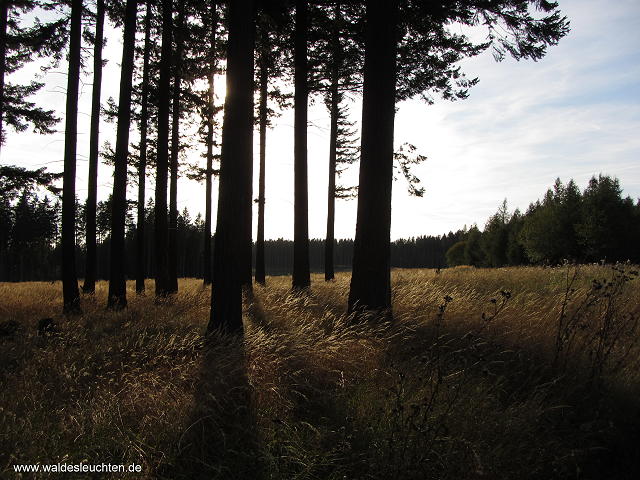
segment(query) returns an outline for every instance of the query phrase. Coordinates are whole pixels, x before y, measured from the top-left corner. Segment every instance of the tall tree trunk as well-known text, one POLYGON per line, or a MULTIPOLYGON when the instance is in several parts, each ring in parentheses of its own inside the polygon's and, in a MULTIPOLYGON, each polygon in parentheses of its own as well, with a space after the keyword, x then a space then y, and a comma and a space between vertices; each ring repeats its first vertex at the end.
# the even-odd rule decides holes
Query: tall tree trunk
POLYGON ((112 201, 110 275, 108 298, 108 308, 119 309, 126 307, 127 303, 126 295, 125 242, 125 223, 127 207, 126 189, 127 185, 127 164, 129 149, 129 135, 131 115, 132 84, 134 64, 137 6, 137 0, 126 0, 120 85, 118 109, 118 117, 114 171, 114 179, 112 201))
POLYGON ((246 212, 251 211, 252 153, 253 113, 254 35, 253 0, 238 0, 229 3, 228 18, 229 31, 226 80, 227 84, 222 139, 221 169, 220 173, 216 237, 214 252, 214 277, 211 314, 208 329, 239 333, 243 332, 242 315, 242 288, 246 273, 240 266, 247 264, 247 246, 251 241, 251 230, 246 228, 246 212))
POLYGON ((7 44, 6 40, 7 34, 7 27, 9 3, 7 0, 1 0, 0 5, 0 152, 3 142, 3 127, 4 99, 4 89, 6 65, 6 58, 7 44))
POLYGON ((138 167, 138 191, 137 214, 136 239, 136 292, 141 295, 145 290, 145 278, 146 274, 145 263, 145 198, 147 153, 148 111, 148 86, 150 79, 149 69, 150 55, 150 40, 152 15, 151 4, 151 0, 146 0, 145 34, 143 60, 143 71, 141 105, 140 138, 140 159, 138 167))
POLYGON ((170 93, 172 24, 172 0, 162 0, 162 39, 158 93, 159 99, 165 99, 158 104, 157 153, 157 168, 155 198, 155 224, 154 228, 156 265, 155 266, 155 296, 166 296, 169 292, 168 256, 167 251, 168 244, 167 237, 168 232, 167 215, 167 180, 169 149, 168 143, 169 139, 169 105, 167 101, 170 93))
POLYGON ((334 275, 335 205, 336 181, 336 165, 339 107, 340 100, 339 85, 339 78, 341 66, 340 37, 340 25, 341 19, 340 2, 337 2, 334 7, 334 28, 331 43, 332 68, 331 73, 330 98, 330 143, 329 166, 328 192, 327 199, 327 224, 325 246, 325 281, 329 281, 334 279, 334 275))
POLYGON ((97 0, 95 42, 94 48, 92 100, 90 135, 88 192, 85 210, 86 244, 86 263, 84 284, 82 289, 84 293, 95 293, 95 287, 97 262, 96 251, 96 218, 99 141, 100 104, 102 76, 102 56, 105 10, 104 0, 97 0))
MULTIPOLYGON (((255 266, 255 281, 260 284, 265 285, 265 255, 264 232, 265 190, 265 171, 266 149, 267 114, 268 86, 268 68, 266 59, 263 58, 260 73, 260 93, 259 116, 259 140, 260 144, 259 173, 258 215, 255 266)), ((269 54, 267 51, 268 46, 263 43, 261 55, 264 57, 269 54)))
POLYGON ((334 279, 334 244, 335 236, 334 232, 335 218, 336 167, 337 147, 337 138, 339 106, 338 78, 334 71, 331 87, 330 112, 330 143, 329 166, 328 192, 326 237, 325 244, 325 282, 334 279))
POLYGON ((295 290, 308 288, 310 284, 308 214, 307 156, 308 83, 307 46, 307 0, 296 0, 295 49, 294 59, 295 67, 295 84, 294 145, 294 253, 292 285, 295 290))
POLYGON ((177 218, 178 214, 177 207, 178 162, 180 147, 180 102, 182 66, 184 7, 184 2, 180 1, 178 5, 178 17, 174 32, 176 43, 176 49, 174 53, 174 79, 172 99, 172 138, 170 162, 169 222, 168 240, 169 276, 168 289, 169 293, 177 293, 178 289, 177 270, 177 218))
POLYGON ((390 246, 391 200, 393 169, 393 150, 396 72, 396 38, 398 7, 398 0, 379 1, 371 0, 367 3, 361 153, 356 234, 354 244, 353 269, 348 304, 348 311, 367 309, 390 312, 391 304, 390 273, 390 246))
POLYGON ((204 270, 203 275, 204 285, 210 285, 212 280, 212 258, 211 254, 212 214, 212 191, 213 157, 214 115, 215 110, 214 105, 214 84, 216 68, 216 34, 218 18, 216 4, 214 0, 211 7, 211 56, 210 71, 208 76, 208 80, 207 125, 207 133, 206 142, 207 150, 206 157, 207 161, 206 174, 205 224, 204 229, 204 270))
POLYGON ((63 179, 62 224, 62 264, 61 268, 63 287, 63 313, 68 314, 81 313, 75 261, 75 226, 76 206, 75 197, 78 101, 81 54, 81 19, 83 7, 82 0, 72 0, 70 35, 69 58, 65 126, 64 168, 63 179))

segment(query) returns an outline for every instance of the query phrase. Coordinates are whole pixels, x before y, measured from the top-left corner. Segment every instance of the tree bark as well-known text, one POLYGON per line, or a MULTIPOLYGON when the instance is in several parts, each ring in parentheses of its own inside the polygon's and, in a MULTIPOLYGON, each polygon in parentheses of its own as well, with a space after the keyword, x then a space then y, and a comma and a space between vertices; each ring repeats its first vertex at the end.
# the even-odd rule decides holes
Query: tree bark
POLYGON ((172 36, 172 0, 162 0, 162 40, 158 92, 159 98, 165 100, 159 102, 158 108, 157 149, 157 168, 155 198, 155 226, 154 230, 155 242, 155 295, 162 297, 169 293, 169 285, 168 256, 167 251, 168 243, 167 236, 168 232, 167 215, 167 181, 169 149, 168 143, 169 139, 169 106, 167 101, 170 91, 172 36))
MULTIPOLYGON (((260 72, 260 93, 259 116, 259 142, 260 146, 259 169, 258 217, 256 247, 255 268, 255 281, 261 285, 265 285, 265 262, 264 227, 265 195, 266 139, 267 121, 268 81, 268 71, 267 62, 263 59, 260 72)), ((264 56, 268 55, 267 49, 268 45, 263 45, 264 51, 260 54, 264 56)))
POLYGON ((150 79, 149 67, 150 59, 150 42, 152 13, 151 6, 151 0, 146 0, 145 34, 143 60, 143 71, 141 103, 140 140, 140 159, 138 167, 138 191, 137 214, 136 239, 136 292, 141 295, 145 290, 145 278, 146 274, 145 263, 145 203, 147 151, 148 113, 148 86, 150 79))
POLYGON ((307 153, 308 85, 307 44, 307 0, 296 0, 296 19, 294 44, 295 81, 295 90, 294 101, 295 105, 294 122, 294 254, 292 286, 294 290, 305 289, 310 286, 308 217, 307 153))
POLYGON ((172 122, 170 168, 169 217, 168 245, 169 273, 168 293, 177 293, 178 289, 177 270, 177 218, 178 214, 177 207, 178 162, 180 147, 180 102, 182 66, 184 7, 184 2, 180 1, 178 5, 178 16, 174 32, 176 43, 176 49, 174 53, 174 79, 172 99, 172 122))
POLYGON ((129 134, 131 119, 132 84, 134 64, 137 6, 137 0, 126 0, 125 15, 118 110, 118 117, 114 171, 114 177, 112 201, 110 276, 107 306, 112 309, 118 309, 125 308, 127 304, 126 292, 125 245, 125 225, 127 206, 126 190, 127 186, 127 163, 129 151, 129 134))
POLYGON ((7 27, 9 2, 5 0, 0 1, 0 152, 3 144, 3 127, 4 99, 4 89, 6 65, 6 47, 7 27))
POLYGON ((252 0, 237 0, 229 4, 228 16, 229 32, 227 57, 226 94, 222 139, 222 149, 216 235, 216 242, 214 250, 214 271, 211 313, 208 331, 218 330, 231 333, 242 333, 242 287, 246 280, 247 246, 251 241, 251 228, 247 229, 246 213, 251 211, 252 156, 253 152, 252 138, 253 126, 254 25, 252 0))
POLYGON ((337 144, 338 128, 339 104, 340 100, 339 87, 339 79, 341 64, 340 39, 340 28, 339 24, 341 20, 340 2, 337 2, 334 7, 334 28, 331 47, 332 63, 330 94, 330 140, 329 171, 327 203, 327 225, 324 256, 325 254, 325 281, 330 281, 334 279, 335 275, 334 271, 335 209, 337 144))
POLYGON ((99 134, 101 85, 102 81, 102 56, 105 10, 104 0, 97 0, 95 42, 94 49, 92 99, 90 134, 88 193, 85 209, 86 245, 86 263, 84 284, 82 289, 84 293, 94 294, 95 290, 97 261, 96 252, 96 221, 97 187, 99 148, 99 134))
POLYGON ((68 314, 75 314, 81 312, 75 261, 75 221, 76 209, 75 194, 77 139, 77 123, 78 101, 81 55, 81 20, 83 5, 81 0, 72 0, 71 7, 71 16, 68 76, 65 123, 65 138, 64 161, 62 214, 62 264, 61 268, 63 287, 63 313, 68 314))
POLYGON ((211 58, 210 71, 208 77, 208 82, 207 129, 206 143, 207 147, 206 188, 205 219, 204 246, 204 285, 210 285, 212 280, 212 257, 211 253, 212 219, 212 186, 213 164, 214 108, 214 83, 216 68, 216 32, 218 19, 216 5, 214 0, 211 7, 212 18, 211 35, 211 58))
POLYGON ((330 142, 329 165, 328 193, 327 212, 327 221, 325 247, 325 281, 333 280, 335 276, 334 271, 334 244, 335 236, 334 232, 335 218, 336 169, 337 145, 338 116, 339 98, 337 73, 334 72, 331 85, 330 116, 330 142))
POLYGON ((366 309, 391 313, 390 260, 391 195, 392 191, 396 69, 396 36, 398 8, 398 0, 378 1, 371 0, 367 3, 361 153, 356 234, 354 244, 353 269, 348 304, 349 312, 366 309))

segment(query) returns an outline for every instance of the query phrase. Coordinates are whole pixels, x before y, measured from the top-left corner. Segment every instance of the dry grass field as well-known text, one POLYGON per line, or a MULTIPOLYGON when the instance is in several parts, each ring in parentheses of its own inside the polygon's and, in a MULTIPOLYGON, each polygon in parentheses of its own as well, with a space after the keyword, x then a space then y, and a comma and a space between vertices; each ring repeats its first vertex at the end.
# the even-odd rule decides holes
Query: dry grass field
POLYGON ((14 464, 99 463, 142 464, 142 472, 126 478, 315 479, 564 479, 640 479, 640 357, 639 350, 640 282, 632 266, 568 266, 555 268, 397 270, 393 272, 394 321, 390 325, 374 318, 357 320, 344 315, 350 275, 340 273, 334 283, 315 275, 309 295, 291 295, 289 277, 272 277, 245 300, 245 339, 203 336, 208 319, 210 294, 197 279, 180 280, 180 294, 160 304, 152 295, 137 297, 130 284, 128 310, 116 313, 105 311, 107 283, 98 284, 96 297, 82 297, 83 316, 71 319, 61 317, 61 284, 42 283, 0 284, 0 435, 0 478, 18 478, 14 464), (52 316, 58 328, 38 334, 38 321, 52 316))

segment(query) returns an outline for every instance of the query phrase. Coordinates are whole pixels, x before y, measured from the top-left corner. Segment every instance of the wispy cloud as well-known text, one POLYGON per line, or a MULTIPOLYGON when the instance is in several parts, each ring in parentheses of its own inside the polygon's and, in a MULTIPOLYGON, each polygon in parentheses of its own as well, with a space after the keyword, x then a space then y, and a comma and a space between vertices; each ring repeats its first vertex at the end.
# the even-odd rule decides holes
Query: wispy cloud
MULTIPOLYGON (((640 197, 640 4, 635 0, 619 0, 607 3, 594 0, 560 0, 561 8, 571 21, 572 31, 538 63, 507 60, 497 65, 489 54, 464 62, 463 67, 469 76, 478 76, 481 80, 466 101, 451 103, 440 101, 430 107, 418 101, 403 102, 396 119, 396 143, 412 142, 430 159, 416 170, 426 189, 425 198, 409 198, 401 179, 394 187, 392 237, 442 233, 475 223, 482 225, 506 196, 512 208, 526 209, 529 203, 540 197, 556 178, 573 178, 583 187, 590 176, 601 172, 618 176, 628 195, 640 197)), ((275 128, 268 133, 266 237, 293 237, 293 117, 290 111, 275 121, 275 128)), ((310 235, 320 237, 325 234, 328 161, 328 120, 325 107, 318 101, 310 111, 309 162, 310 235)), ((2 151, 2 162, 37 166, 48 165, 53 170, 62 170, 63 134, 46 137, 28 134, 11 135, 2 151)), ((106 55, 110 61, 104 72, 103 99, 117 95, 121 49, 120 31, 109 29, 106 55)), ((64 75, 48 74, 46 88, 37 101, 64 116, 64 75)), ((204 186, 184 180, 179 187, 179 202, 193 213, 204 212, 204 186)), ((356 201, 337 203, 336 236, 353 237, 355 230, 356 201)), ((88 122, 81 121, 78 152, 85 156, 88 151, 88 122)), ((80 197, 86 184, 86 164, 80 156, 77 183, 80 197)), ((109 193, 111 170, 101 166, 101 197, 109 193)), ((86 116, 90 110, 90 87, 85 86, 79 111, 86 116)), ((103 139, 113 139, 115 125, 102 122, 103 139)), ((357 183, 357 167, 345 175, 345 184, 357 183)), ((188 161, 197 162, 202 149, 194 148, 188 161)), ((353 119, 359 120, 358 104, 353 107, 353 119)))

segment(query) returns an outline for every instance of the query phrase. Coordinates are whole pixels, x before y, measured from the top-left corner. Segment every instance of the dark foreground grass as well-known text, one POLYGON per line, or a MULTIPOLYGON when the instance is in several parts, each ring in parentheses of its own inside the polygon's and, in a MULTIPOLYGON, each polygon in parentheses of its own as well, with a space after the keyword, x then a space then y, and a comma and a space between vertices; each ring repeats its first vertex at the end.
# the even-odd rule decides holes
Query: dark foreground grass
POLYGON ((637 281, 632 267, 593 266, 580 268, 451 269, 439 274, 430 270, 394 271, 394 323, 356 321, 343 315, 349 278, 345 273, 329 284, 315 276, 309 295, 291 296, 288 277, 273 277, 246 300, 244 339, 217 336, 204 340, 210 294, 197 280, 182 280, 178 296, 160 304, 129 291, 130 307, 119 314, 104 311, 106 284, 100 283, 96 297, 83 297, 84 315, 71 320, 60 317, 60 284, 0 284, 0 322, 6 327, 0 337, 0 478, 18 478, 14 464, 88 463, 141 464, 141 474, 111 475, 115 478, 326 479, 508 479, 517 478, 640 479, 640 386, 637 321, 640 310, 637 281), (38 319, 53 316, 61 331, 38 334, 38 319))

